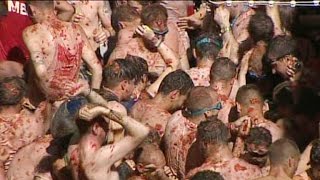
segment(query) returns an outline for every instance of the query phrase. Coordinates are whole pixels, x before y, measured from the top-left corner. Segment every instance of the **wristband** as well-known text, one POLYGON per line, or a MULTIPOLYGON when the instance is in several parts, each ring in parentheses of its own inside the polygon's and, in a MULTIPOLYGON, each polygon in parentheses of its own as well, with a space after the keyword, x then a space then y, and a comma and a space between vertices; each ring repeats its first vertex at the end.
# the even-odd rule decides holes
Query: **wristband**
POLYGON ((220 33, 220 35, 222 35, 226 33, 227 32, 231 31, 231 27, 230 26, 226 26, 228 27, 221 28, 220 33))

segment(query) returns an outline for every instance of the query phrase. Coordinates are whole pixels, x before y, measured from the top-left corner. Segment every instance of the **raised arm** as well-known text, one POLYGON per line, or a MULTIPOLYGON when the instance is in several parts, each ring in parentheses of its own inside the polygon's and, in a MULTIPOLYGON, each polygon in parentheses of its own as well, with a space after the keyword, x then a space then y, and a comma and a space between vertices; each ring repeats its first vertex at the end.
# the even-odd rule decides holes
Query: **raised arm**
POLYGON ((79 25, 78 28, 81 34, 83 41, 84 44, 82 52, 82 58, 86 64, 87 64, 90 71, 92 73, 91 86, 92 89, 100 89, 100 87, 102 80, 102 66, 98 59, 89 42, 85 33, 81 27, 79 25))
POLYGON ((238 53, 239 45, 234 36, 232 32, 230 23, 229 21, 230 13, 225 7, 221 6, 220 7, 216 9, 214 16, 214 20, 217 22, 221 29, 222 39, 223 37, 223 44, 224 44, 222 49, 220 52, 220 56, 227 57, 232 60, 235 64, 238 64, 238 53))
POLYGON ((60 20, 67 21, 71 21, 72 17, 75 12, 75 10, 72 5, 67 2, 67 0, 55 0, 54 3, 55 9, 57 12, 57 16, 60 20))
POLYGON ((44 53, 45 48, 40 41, 40 39, 41 35, 44 39, 47 35, 39 31, 40 27, 39 25, 34 25, 27 27, 23 32, 23 38, 24 42, 28 49, 30 53, 31 60, 36 74, 40 81, 41 87, 45 87, 43 86, 47 79, 47 68, 45 64, 46 57, 44 53))
POLYGON ((122 125, 126 132, 126 136, 118 142, 111 145, 104 146, 99 149, 95 155, 95 156, 99 157, 97 163, 103 166, 109 166, 109 167, 132 151, 142 142, 149 133, 149 129, 145 126, 132 118, 128 116, 123 116, 116 112, 104 107, 99 106, 88 110, 94 113, 96 115, 100 115, 104 116, 113 121, 122 125))
POLYGON ((267 6, 266 8, 266 12, 268 16, 272 19, 274 26, 274 36, 281 35, 285 34, 284 33, 282 30, 282 28, 280 16, 279 9, 278 5, 274 5, 271 7, 267 6))
POLYGON ((106 1, 101 1, 101 4, 98 9, 98 15, 104 28, 108 31, 109 31, 110 36, 111 35, 115 35, 115 32, 112 27, 111 22, 111 17, 112 11, 108 0, 104 0, 106 1))

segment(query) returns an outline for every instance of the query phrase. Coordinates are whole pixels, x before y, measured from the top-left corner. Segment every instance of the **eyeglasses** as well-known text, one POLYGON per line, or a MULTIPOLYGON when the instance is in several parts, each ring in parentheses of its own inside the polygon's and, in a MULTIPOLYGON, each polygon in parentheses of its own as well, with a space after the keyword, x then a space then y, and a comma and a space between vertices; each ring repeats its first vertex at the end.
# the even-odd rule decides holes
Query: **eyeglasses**
POLYGON ((184 111, 189 114, 187 115, 194 116, 198 116, 203 114, 208 111, 215 110, 221 110, 223 107, 221 102, 220 102, 215 105, 211 107, 207 108, 199 109, 195 110, 191 110, 187 109, 184 111))

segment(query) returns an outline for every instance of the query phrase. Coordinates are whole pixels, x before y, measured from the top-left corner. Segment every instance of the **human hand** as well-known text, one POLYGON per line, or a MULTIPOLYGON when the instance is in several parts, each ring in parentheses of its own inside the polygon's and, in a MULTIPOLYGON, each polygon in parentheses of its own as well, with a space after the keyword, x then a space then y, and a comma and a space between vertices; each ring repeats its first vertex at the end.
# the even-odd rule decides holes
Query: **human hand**
POLYGON ((135 31, 138 34, 145 39, 151 42, 155 45, 156 45, 159 40, 160 39, 157 39, 152 29, 145 25, 140 25, 142 26, 138 26, 135 31))
POLYGON ((96 43, 101 44, 105 43, 110 35, 111 35, 109 31, 107 30, 101 29, 103 28, 97 28, 99 29, 95 29, 93 32, 93 38, 96 43))
POLYGON ((79 112, 79 118, 87 121, 90 121, 101 114, 102 114, 105 108, 100 106, 97 106, 93 108, 89 108, 89 106, 85 105, 87 106, 82 107, 79 112))
POLYGON ((72 22, 76 23, 80 23, 84 20, 85 16, 84 14, 80 12, 76 12, 72 17, 71 20, 72 18, 72 22))
POLYGON ((249 134, 252 124, 251 119, 245 119, 242 123, 240 128, 239 131, 239 136, 245 137, 246 136, 249 134))
POLYGON ((247 116, 243 116, 241 117, 233 123, 236 127, 238 127, 242 125, 244 121, 247 121, 251 119, 250 117, 246 115, 247 116))
POLYGON ((177 23, 178 27, 182 30, 184 30, 188 29, 192 30, 196 29, 202 25, 202 20, 201 20, 196 17, 192 15, 192 16, 185 17, 181 18, 179 18, 179 21, 177 23))
POLYGON ((221 28, 229 27, 230 26, 229 17, 230 19, 230 14, 229 10, 224 7, 225 6, 222 6, 218 7, 215 11, 214 16, 214 20, 218 23, 221 28))

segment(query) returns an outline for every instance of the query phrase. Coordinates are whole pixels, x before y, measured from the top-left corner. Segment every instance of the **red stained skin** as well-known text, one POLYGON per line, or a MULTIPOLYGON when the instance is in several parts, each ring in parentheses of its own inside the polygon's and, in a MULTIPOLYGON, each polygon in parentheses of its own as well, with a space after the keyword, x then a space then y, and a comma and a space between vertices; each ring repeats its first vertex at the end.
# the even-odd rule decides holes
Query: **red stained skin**
POLYGON ((235 171, 238 172, 239 171, 243 171, 247 170, 247 168, 243 166, 239 165, 241 164, 236 164, 234 167, 235 171))
POLYGON ((248 109, 248 113, 250 113, 254 111, 254 108, 250 107, 248 109))
POLYGON ((260 100, 256 98, 252 98, 251 100, 250 98, 250 103, 253 104, 259 104, 260 102, 260 100))

